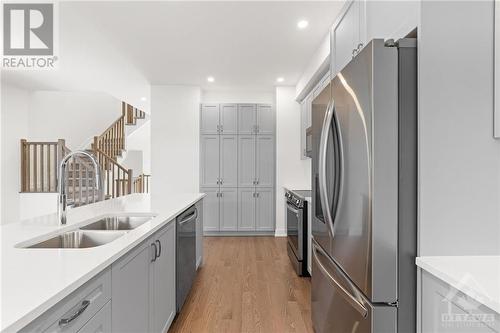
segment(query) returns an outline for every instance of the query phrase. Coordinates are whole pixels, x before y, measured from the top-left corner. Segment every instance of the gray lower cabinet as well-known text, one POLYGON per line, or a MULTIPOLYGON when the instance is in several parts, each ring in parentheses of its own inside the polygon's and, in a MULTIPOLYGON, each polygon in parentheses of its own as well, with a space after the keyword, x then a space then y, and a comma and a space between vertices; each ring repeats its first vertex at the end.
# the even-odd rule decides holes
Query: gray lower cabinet
POLYGON ((204 204, 204 231, 208 232, 221 231, 237 231, 238 229, 237 223, 238 219, 238 192, 237 188, 202 188, 201 191, 207 195, 203 200, 204 204))
POLYGON ((238 166, 237 162, 238 154, 238 135, 221 135, 220 138, 220 185, 223 187, 237 187, 238 183, 238 166))
POLYGON ((150 241, 146 240, 112 265, 112 297, 113 301, 112 312, 112 330, 117 333, 126 332, 149 332, 153 329, 150 324, 151 298, 150 292, 152 279, 151 266, 153 260, 155 256, 153 248, 150 241))
POLYGON ((238 229, 237 223, 238 219, 238 192, 237 188, 221 188, 220 193, 219 201, 220 213, 220 231, 237 231, 238 229))
POLYGON ((220 218, 219 209, 219 187, 211 187, 207 188, 201 188, 201 192, 206 194, 206 195, 203 201, 203 230, 207 232, 219 231, 220 226, 219 222, 220 218))
POLYGON ((108 301, 105 306, 86 323, 77 333, 96 333, 111 332, 111 301, 108 301))
POLYGON ((176 304, 175 300, 176 294, 175 254, 176 248, 175 222, 172 222, 155 234, 153 239, 157 246, 158 256, 151 265, 152 271, 152 286, 150 293, 152 300, 151 314, 152 332, 162 333, 167 331, 175 316, 176 312, 176 304))
POLYGON ((112 297, 113 301, 112 314, 112 332, 162 332, 166 330, 175 316, 175 223, 171 222, 166 226, 131 251, 112 265, 112 297))
POLYGON ((110 301, 112 292, 111 279, 111 270, 108 268, 89 281, 48 310, 20 331, 21 332, 76 332, 81 330, 87 322, 103 309, 104 305, 110 301))
POLYGON ((219 177, 220 169, 219 157, 220 135, 202 135, 200 145, 201 145, 200 154, 200 184, 205 187, 212 186, 219 186, 220 176, 219 177))
POLYGON ((422 273, 421 286, 421 290, 422 296, 420 310, 421 308, 421 332, 424 333, 487 333, 500 332, 500 315, 491 309, 473 299, 465 294, 425 271, 422 273))
POLYGON ((239 192, 238 194, 239 200, 238 204, 239 212, 238 231, 273 231, 275 226, 274 221, 274 192, 273 188, 262 188, 252 187, 250 188, 239 188, 239 192))
POLYGON ((249 188, 239 188, 239 201, 238 206, 239 210, 238 229, 240 231, 255 231, 256 227, 256 216, 255 187, 249 188))
POLYGON ((256 188, 256 231, 273 231, 275 226, 274 219, 274 193, 273 188, 256 188))

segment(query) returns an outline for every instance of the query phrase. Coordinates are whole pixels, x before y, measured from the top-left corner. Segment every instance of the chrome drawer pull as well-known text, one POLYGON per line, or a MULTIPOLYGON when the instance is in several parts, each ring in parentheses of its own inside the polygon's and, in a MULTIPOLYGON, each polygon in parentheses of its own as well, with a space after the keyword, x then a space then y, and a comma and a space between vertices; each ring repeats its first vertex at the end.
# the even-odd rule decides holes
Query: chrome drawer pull
POLYGON ((86 309, 90 304, 90 301, 88 300, 84 300, 81 304, 78 310, 73 314, 70 317, 61 319, 59 321, 59 326, 63 327, 67 325, 80 316, 86 309))

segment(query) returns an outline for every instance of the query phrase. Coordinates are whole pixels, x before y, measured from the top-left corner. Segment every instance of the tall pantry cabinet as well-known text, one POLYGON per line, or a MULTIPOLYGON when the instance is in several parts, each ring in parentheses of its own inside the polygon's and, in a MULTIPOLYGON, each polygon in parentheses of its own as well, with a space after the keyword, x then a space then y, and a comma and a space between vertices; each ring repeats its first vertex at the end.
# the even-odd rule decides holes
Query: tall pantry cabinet
POLYGON ((256 233, 274 231, 274 200, 275 148, 274 134, 275 130, 275 114, 271 104, 201 104, 200 112, 200 190, 207 194, 204 204, 205 214, 204 231, 208 233, 227 232, 256 233))

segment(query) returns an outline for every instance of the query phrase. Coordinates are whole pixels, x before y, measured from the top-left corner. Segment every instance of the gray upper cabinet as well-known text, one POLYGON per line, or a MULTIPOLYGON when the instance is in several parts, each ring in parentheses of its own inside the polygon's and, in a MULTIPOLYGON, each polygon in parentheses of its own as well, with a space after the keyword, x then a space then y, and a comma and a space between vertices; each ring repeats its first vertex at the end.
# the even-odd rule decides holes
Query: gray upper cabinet
POLYGON ((272 188, 256 188, 256 231, 270 231, 274 230, 274 198, 273 193, 274 193, 272 188))
POLYGON ((239 214, 238 225, 238 231, 255 231, 256 225, 255 217, 256 215, 256 207, 255 188, 240 188, 238 193, 239 197, 239 205, 238 210, 239 214))
POLYGON ((352 1, 344 14, 340 19, 338 23, 333 29, 332 38, 333 36, 334 53, 333 62, 334 74, 338 73, 352 58, 355 50, 357 49, 359 43, 361 43, 360 38, 360 4, 359 0, 352 1))
POLYGON ((237 188, 224 188, 221 190, 220 203, 220 231, 237 231, 238 211, 238 192, 237 188))
POLYGON ((238 135, 224 135, 220 137, 220 185, 223 187, 237 187, 238 183, 238 166, 237 162, 238 156, 238 135))
POLYGON ((272 135, 267 135, 265 136, 257 136, 256 141, 256 186, 261 187, 272 187, 274 183, 274 139, 272 135))
POLYGON ((219 204, 219 187, 213 188, 201 188, 201 192, 207 194, 203 201, 203 226, 204 230, 209 232, 214 231, 219 231, 219 219, 220 215, 219 204))
POLYGON ((257 111, 256 115, 257 129, 257 134, 268 135, 272 135, 274 132, 275 124, 274 119, 274 113, 272 105, 262 104, 258 104, 256 109, 257 111))
POLYGON ((200 182, 201 186, 207 187, 214 186, 219 186, 220 177, 219 174, 220 170, 219 161, 219 155, 220 135, 201 135, 201 143, 200 172, 200 182))
POLYGON ((154 257, 154 253, 148 239, 120 259, 112 265, 112 330, 117 333, 128 332, 148 332, 152 331, 150 327, 150 296, 151 268, 150 264, 154 257))
POLYGON ((256 130, 256 104, 238 104, 238 134, 248 135, 249 134, 255 134, 256 130))
POLYGON ((219 134, 219 104, 202 104, 200 112, 200 128, 201 134, 219 134))
POLYGON ((233 135, 238 133, 238 109, 237 104, 220 104, 220 134, 229 135, 233 135))
POLYGON ((167 331, 175 316, 176 312, 175 294, 176 290, 175 279, 175 223, 171 223, 155 234, 153 241, 158 245, 158 256, 152 265, 153 272, 152 275, 152 282, 153 288, 151 288, 152 312, 152 332, 162 333, 167 331))
POLYGON ((240 135, 238 138, 238 180, 239 178, 238 185, 241 187, 251 187, 256 185, 256 136, 252 135, 240 135))

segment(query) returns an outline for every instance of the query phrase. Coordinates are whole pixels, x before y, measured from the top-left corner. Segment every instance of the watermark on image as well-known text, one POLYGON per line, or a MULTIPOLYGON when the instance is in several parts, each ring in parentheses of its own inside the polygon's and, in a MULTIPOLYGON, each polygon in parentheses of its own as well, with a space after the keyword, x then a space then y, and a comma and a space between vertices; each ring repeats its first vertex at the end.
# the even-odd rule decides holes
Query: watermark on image
MULTIPOLYGON (((495 313, 492 311, 484 311, 489 309, 480 305, 482 303, 460 292, 454 288, 450 288, 450 291, 443 297, 440 315, 441 326, 450 329, 454 329, 458 332, 463 330, 470 331, 470 329, 496 326, 495 325, 495 313)), ((471 275, 467 275, 460 282, 461 285, 473 286, 473 289, 478 290, 482 290, 481 286, 471 275)))
POLYGON ((58 10, 56 2, 45 1, 43 2, 32 2, 28 3, 16 2, 2 2, 2 17, 3 21, 2 28, 2 35, 3 39, 2 46, 2 69, 15 70, 48 70, 56 68, 58 59, 58 10))

